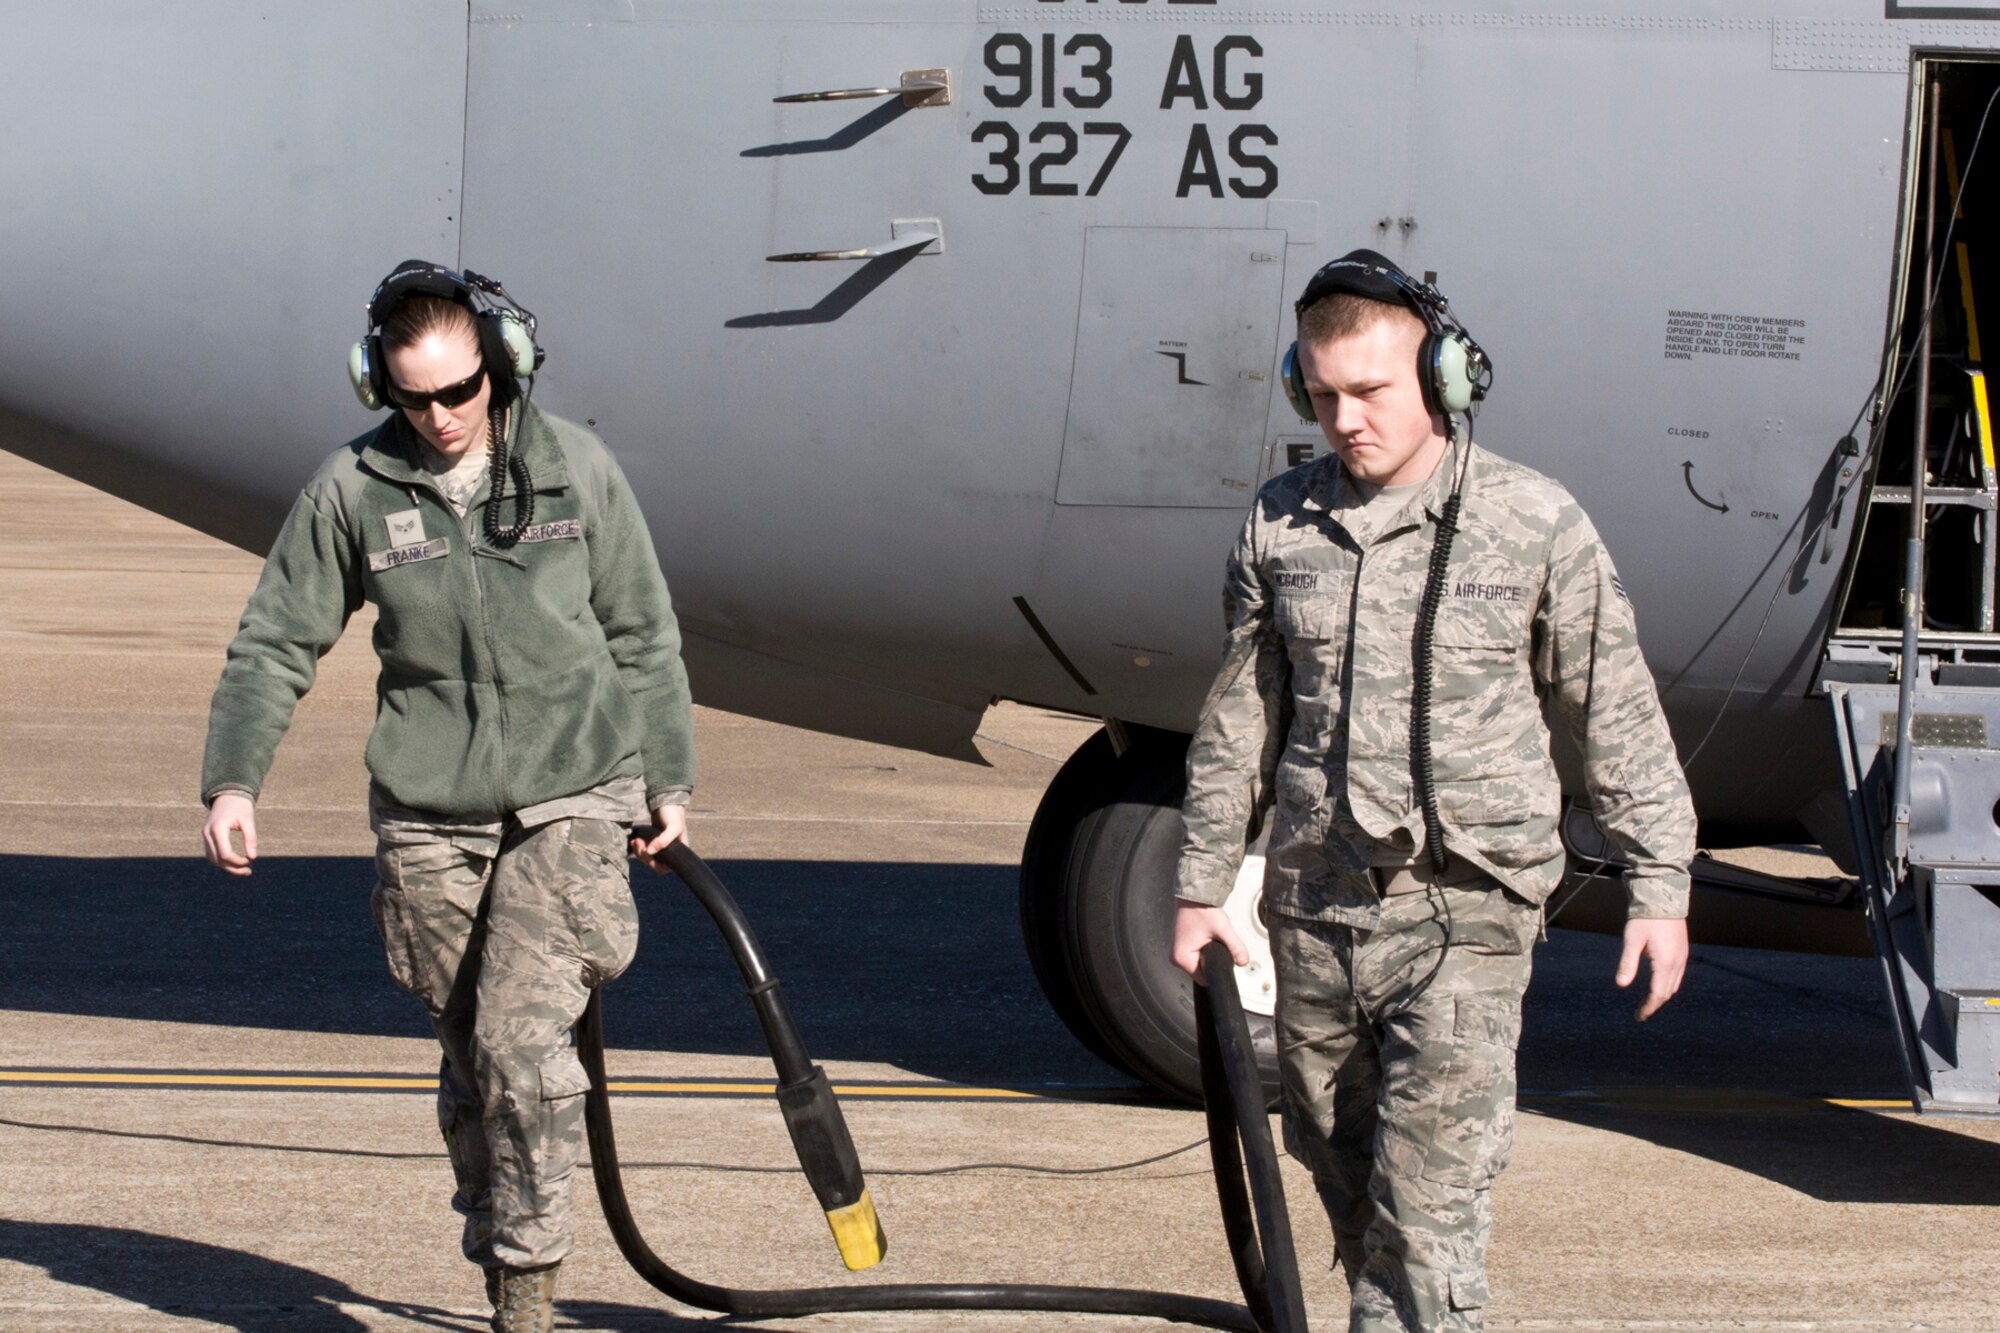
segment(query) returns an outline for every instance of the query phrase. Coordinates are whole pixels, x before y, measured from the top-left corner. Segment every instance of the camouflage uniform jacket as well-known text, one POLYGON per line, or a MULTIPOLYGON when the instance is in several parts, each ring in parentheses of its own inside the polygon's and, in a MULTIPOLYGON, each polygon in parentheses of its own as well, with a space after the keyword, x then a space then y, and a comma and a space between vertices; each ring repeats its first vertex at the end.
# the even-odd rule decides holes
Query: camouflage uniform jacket
MULTIPOLYGON (((1276 477, 1261 490, 1226 566, 1224 658, 1190 746, 1177 896, 1216 905, 1229 895, 1257 815, 1271 812, 1264 902, 1287 915, 1373 927, 1380 896, 1366 869, 1379 845, 1405 846, 1421 861, 1425 836, 1410 760, 1413 631, 1434 535, 1454 472, 1451 453, 1399 512, 1371 533, 1355 523, 1352 484, 1333 454, 1276 477)), ((1633 917, 1685 917, 1695 826, 1692 806, 1621 584, 1592 524, 1560 484, 1474 446, 1434 638, 1432 736, 1437 799, 1448 848, 1533 903, 1545 900, 1561 880, 1565 858, 1556 829, 1561 799, 1543 704, 1573 737, 1595 812, 1633 867, 1626 879, 1633 917)))

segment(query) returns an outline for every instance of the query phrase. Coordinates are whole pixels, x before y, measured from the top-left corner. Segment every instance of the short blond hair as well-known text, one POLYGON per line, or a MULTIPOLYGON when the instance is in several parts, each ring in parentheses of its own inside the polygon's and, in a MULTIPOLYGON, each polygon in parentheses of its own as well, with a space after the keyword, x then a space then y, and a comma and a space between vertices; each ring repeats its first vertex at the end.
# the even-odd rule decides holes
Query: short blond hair
POLYGON ((1351 292, 1335 292, 1315 302, 1304 311, 1299 320, 1298 338, 1302 344, 1316 346, 1364 332, 1384 321, 1408 320, 1423 329, 1423 321, 1406 306, 1400 303, 1383 301, 1351 292))

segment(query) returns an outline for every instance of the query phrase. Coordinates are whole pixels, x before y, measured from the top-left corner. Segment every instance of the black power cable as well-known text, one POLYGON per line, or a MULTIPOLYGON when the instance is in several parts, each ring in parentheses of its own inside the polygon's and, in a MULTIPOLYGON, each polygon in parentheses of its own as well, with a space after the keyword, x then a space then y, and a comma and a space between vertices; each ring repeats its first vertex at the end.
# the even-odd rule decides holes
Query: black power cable
MULTIPOLYGON (((834 1312, 968 1309, 1113 1314, 1155 1318, 1244 1333, 1305 1333, 1306 1324, 1282 1187, 1249 1033, 1226 950, 1213 942, 1204 953, 1204 968, 1219 984, 1197 988, 1198 1029, 1210 1128, 1210 1145, 1228 1242, 1249 1307, 1198 1297, 1133 1289, 960 1283, 902 1284, 755 1290, 719 1286, 692 1278, 667 1265, 648 1245, 632 1214, 622 1181, 607 1092, 600 993, 594 991, 576 1030, 577 1052, 591 1079, 585 1111, 594 1179, 614 1239, 635 1271, 667 1296, 686 1305, 745 1318, 797 1317, 834 1312)), ((717 877, 684 842, 676 842, 664 856, 719 928, 742 974, 779 1074, 779 1100, 805 1172, 824 1208, 833 1200, 847 1223, 828 1210, 844 1253, 871 1245, 877 1258, 883 1245, 846 1126, 822 1069, 812 1065, 769 965, 739 906, 717 877), (858 1238, 855 1209, 867 1208, 858 1238)))
POLYGON ((1254 1045, 1236 986, 1233 957, 1220 941, 1211 940, 1200 953, 1204 978, 1213 983, 1195 986, 1197 1041, 1212 1163, 1225 1231, 1240 1286, 1259 1327, 1274 1333, 1306 1333, 1307 1325, 1295 1253, 1254 1045), (1246 1201, 1244 1162, 1250 1163, 1246 1201))

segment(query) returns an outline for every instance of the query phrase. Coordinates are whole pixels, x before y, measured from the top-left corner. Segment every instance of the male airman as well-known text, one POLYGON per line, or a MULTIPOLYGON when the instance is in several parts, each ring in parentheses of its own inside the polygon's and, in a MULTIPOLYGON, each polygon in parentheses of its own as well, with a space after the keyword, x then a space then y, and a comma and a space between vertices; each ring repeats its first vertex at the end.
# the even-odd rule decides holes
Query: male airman
POLYGON ((1278 983, 1276 1017, 1287 1147, 1312 1170, 1353 1295, 1353 1333, 1480 1329, 1492 1184, 1511 1152, 1521 1007, 1542 905, 1563 877, 1558 788, 1543 702, 1577 746, 1593 809, 1628 861, 1629 919, 1616 983, 1629 986, 1647 959, 1652 981, 1636 1016, 1647 1019, 1675 993, 1684 970, 1694 814, 1621 583, 1589 519, 1559 484, 1462 440, 1454 417, 1483 391, 1484 359, 1436 292, 1371 251, 1357 251, 1320 269, 1299 299, 1293 398, 1319 421, 1333 452, 1275 478, 1260 491, 1226 567, 1224 656, 1190 749, 1173 957, 1190 973, 1211 938, 1248 961, 1222 910, 1249 840, 1270 821, 1263 899, 1278 983), (1419 615, 1432 582, 1433 616, 1419 615))

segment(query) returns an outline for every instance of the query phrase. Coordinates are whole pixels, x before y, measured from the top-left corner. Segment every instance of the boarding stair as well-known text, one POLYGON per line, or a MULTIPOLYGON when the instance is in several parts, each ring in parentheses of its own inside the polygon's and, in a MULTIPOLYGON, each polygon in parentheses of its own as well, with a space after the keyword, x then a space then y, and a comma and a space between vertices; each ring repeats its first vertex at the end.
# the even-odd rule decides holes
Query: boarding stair
POLYGON ((1995 295, 1982 218, 2000 209, 1991 171, 1969 189, 1950 122, 1966 123, 1967 96, 1990 103, 1991 66, 1981 66, 1976 90, 1966 70, 1941 66, 1928 89, 1926 196, 1907 255, 1896 369, 1878 424, 1863 543, 1848 596, 1820 669, 1818 687, 1830 702, 1853 850, 1873 942, 1882 966, 1909 1093, 1919 1112, 2000 1113, 2000 634, 1996 634, 1996 573, 2000 573, 2000 477, 1979 319, 1980 294, 1995 295))
POLYGON ((1898 744, 1899 686, 1890 684, 1827 683, 1844 775, 1850 824, 1871 930, 1882 964, 1910 1095, 1919 1112, 2000 1113, 2000 748, 2000 687, 1938 683, 1966 667, 1939 656, 1919 658, 1926 680, 1914 690, 1909 742, 1910 794, 1907 822, 1899 822, 1893 796, 1898 744))

